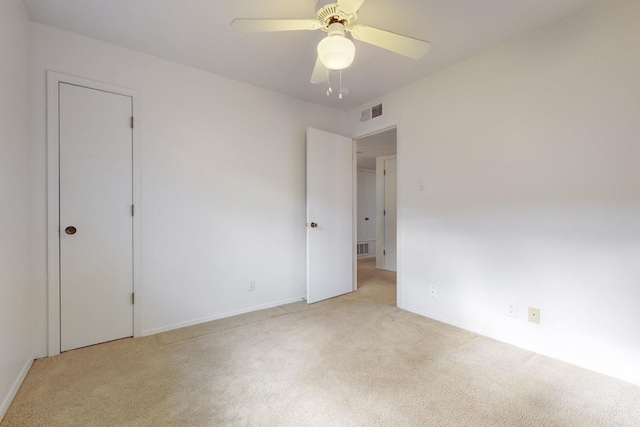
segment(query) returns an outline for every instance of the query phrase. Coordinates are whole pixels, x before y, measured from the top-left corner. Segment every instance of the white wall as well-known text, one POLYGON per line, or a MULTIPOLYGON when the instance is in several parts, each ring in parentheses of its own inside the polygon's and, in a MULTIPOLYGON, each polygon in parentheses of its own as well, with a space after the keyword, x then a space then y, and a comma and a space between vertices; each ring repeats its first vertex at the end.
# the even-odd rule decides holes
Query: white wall
POLYGON ((400 277, 403 308, 639 384, 640 380, 640 309, 640 78, 640 25, 640 2, 629 0, 607 0, 502 46, 482 54, 350 112, 353 134, 361 134, 382 122, 398 120, 400 277), (360 111, 382 100, 385 115, 361 125, 360 111), (541 325, 529 324, 526 319, 528 306, 541 308, 541 325), (508 300, 518 302, 518 318, 505 316, 508 300), (429 286, 437 285, 437 298, 430 298, 429 286), (425 191, 417 191, 419 179, 424 179, 425 191))
POLYGON ((0 421, 4 415, 32 361, 32 306, 33 289, 31 284, 29 256, 30 242, 30 175, 28 50, 29 46, 29 22, 21 0, 2 0, 0 6, 0 296, 0 421))
POLYGON ((142 295, 136 301, 136 308, 142 311, 142 332, 146 334, 244 311, 300 299, 306 293, 305 220, 305 128, 311 126, 337 133, 345 133, 346 113, 308 103, 199 70, 39 24, 32 23, 32 100, 36 181, 37 242, 34 257, 38 281, 38 313, 39 355, 46 354, 46 203, 45 69, 51 70, 139 90, 141 95, 136 125, 140 131, 142 204, 138 211, 142 216, 142 295), (248 288, 251 279, 256 279, 256 290, 249 293, 248 288))

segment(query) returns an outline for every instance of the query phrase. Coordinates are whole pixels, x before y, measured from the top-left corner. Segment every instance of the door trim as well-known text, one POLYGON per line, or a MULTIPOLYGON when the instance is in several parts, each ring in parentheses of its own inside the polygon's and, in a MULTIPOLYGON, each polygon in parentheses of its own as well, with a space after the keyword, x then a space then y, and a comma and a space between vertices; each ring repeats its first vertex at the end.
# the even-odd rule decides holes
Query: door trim
MULTIPOLYGON (((402 193, 400 190, 404 184, 404 173, 402 168, 398 166, 397 171, 397 213, 396 258, 396 275, 397 307, 403 307, 402 300, 402 270, 402 245, 401 245, 403 217, 401 208, 402 204, 402 193)), ((403 152, 404 148, 401 129, 401 120, 391 120, 368 128, 355 133, 352 137, 355 140, 359 139, 391 129, 395 127, 397 131, 396 139, 397 147, 396 155, 399 165, 404 156, 403 152)), ((354 221, 357 221, 357 217, 354 217, 354 221)))
MULTIPOLYGON (((137 90, 122 87, 47 70, 47 251, 48 353, 49 357, 60 354, 60 272, 59 215, 60 211, 59 200, 59 93, 58 88, 60 83, 65 83, 132 97, 133 115, 138 118, 138 107, 140 96, 137 90)), ((141 251, 141 243, 140 166, 141 154, 139 132, 138 126, 134 125, 132 134, 133 140, 132 160, 133 176, 133 202, 135 206, 135 214, 133 218, 133 290, 136 296, 133 308, 133 327, 134 337, 141 336, 141 314, 140 305, 143 300, 142 290, 141 251)))

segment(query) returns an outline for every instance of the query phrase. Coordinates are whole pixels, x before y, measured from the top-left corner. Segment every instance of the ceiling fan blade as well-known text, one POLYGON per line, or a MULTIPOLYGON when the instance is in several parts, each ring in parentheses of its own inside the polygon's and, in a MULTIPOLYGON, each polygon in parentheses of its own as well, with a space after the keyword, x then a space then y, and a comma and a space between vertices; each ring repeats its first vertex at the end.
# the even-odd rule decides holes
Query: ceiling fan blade
POLYGON ((322 25, 318 20, 314 19, 236 19, 231 23, 231 27, 238 31, 247 32, 270 32, 285 31, 308 30, 313 30, 320 29, 322 25))
POLYGON ((362 41, 388 50, 417 60, 427 54, 430 44, 429 42, 405 36, 379 29, 362 25, 356 25, 350 30, 354 39, 362 41))
POLYGON ((364 2, 364 0, 337 0, 338 9, 348 15, 356 13, 364 2))
POLYGON ((327 82, 328 78, 328 71, 318 57, 318 58, 315 64, 311 78, 310 83, 315 84, 319 84, 327 82))

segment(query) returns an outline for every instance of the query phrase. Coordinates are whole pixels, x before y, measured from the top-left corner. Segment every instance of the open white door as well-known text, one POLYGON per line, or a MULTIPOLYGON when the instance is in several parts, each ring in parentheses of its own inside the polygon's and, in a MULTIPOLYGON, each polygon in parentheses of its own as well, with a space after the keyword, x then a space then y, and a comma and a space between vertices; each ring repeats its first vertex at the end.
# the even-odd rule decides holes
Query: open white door
POLYGON ((354 242, 353 227, 353 143, 352 139, 308 127, 306 144, 307 155, 307 303, 313 303, 353 291, 354 242))

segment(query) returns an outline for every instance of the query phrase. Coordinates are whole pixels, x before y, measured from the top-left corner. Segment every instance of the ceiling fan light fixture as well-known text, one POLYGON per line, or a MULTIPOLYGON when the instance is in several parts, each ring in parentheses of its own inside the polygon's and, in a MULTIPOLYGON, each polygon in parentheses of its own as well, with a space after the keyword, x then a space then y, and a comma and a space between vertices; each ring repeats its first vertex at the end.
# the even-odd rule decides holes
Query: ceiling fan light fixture
POLYGON ((344 26, 338 23, 329 26, 329 35, 321 40, 317 47, 318 56, 323 65, 330 70, 341 70, 350 66, 353 62, 355 55, 355 44, 349 39, 344 36, 344 26))
POLYGON ((327 69, 332 70, 341 70, 350 66, 353 62, 355 55, 355 46, 353 42, 345 37, 340 35, 330 35, 321 40, 317 49, 320 60, 327 69))
MULTIPOLYGON (((412 59, 420 59, 428 52, 429 42, 369 26, 359 24, 358 12, 365 0, 318 0, 315 19, 235 19, 231 22, 231 26, 238 31, 247 32, 273 32, 311 30, 322 30, 328 34, 317 44, 317 57, 310 80, 311 84, 320 84, 329 81, 330 71, 342 71, 353 64, 355 56, 355 45, 353 40, 379 47, 412 59), (347 30, 350 34, 350 39, 346 34, 347 30)), ((345 93, 338 93, 338 97, 346 97, 345 93)), ((328 95, 332 94, 330 90, 325 90, 328 95)))

